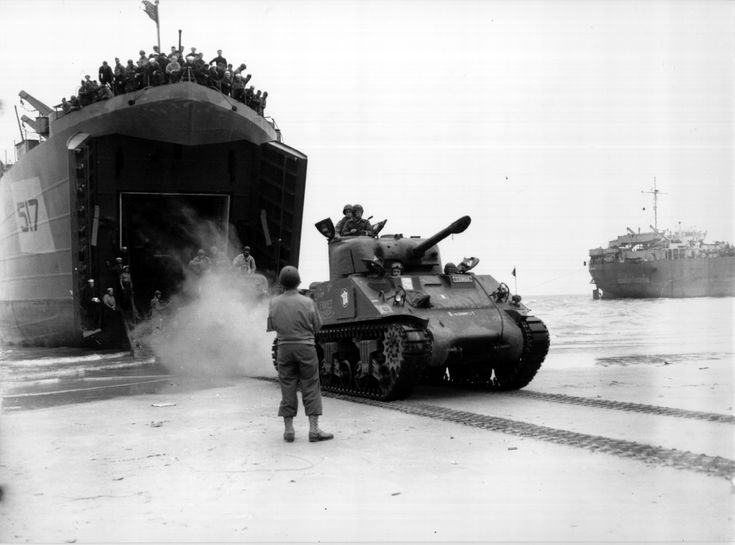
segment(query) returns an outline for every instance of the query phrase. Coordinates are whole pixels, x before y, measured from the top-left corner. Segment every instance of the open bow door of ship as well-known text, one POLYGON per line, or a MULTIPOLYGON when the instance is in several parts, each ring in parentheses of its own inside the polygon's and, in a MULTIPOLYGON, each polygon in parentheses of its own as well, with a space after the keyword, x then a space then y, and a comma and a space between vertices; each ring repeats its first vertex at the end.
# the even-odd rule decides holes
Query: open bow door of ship
POLYGON ((278 271, 285 265, 298 266, 307 164, 307 157, 300 152, 279 142, 271 142, 260 146, 260 162, 258 170, 258 176, 247 216, 249 221, 236 223, 239 239, 245 243, 254 242, 259 251, 256 257, 259 271, 267 275, 271 280, 275 280, 278 271))

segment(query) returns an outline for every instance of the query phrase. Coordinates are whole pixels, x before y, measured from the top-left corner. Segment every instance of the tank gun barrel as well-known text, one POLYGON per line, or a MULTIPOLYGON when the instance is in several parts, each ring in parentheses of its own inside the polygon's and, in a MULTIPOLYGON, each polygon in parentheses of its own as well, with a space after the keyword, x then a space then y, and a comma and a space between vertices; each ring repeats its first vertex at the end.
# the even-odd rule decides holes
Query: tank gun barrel
POLYGON ((428 249, 453 234, 464 232, 471 222, 471 218, 468 216, 463 216, 451 224, 434 235, 425 240, 412 249, 411 253, 411 257, 415 259, 421 258, 428 249))

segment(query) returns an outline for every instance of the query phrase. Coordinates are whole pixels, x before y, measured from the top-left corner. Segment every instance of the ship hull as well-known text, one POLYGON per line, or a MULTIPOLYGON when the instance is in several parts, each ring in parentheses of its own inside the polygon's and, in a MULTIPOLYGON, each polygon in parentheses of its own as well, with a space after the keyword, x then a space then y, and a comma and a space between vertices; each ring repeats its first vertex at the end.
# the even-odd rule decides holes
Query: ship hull
MULTIPOLYGON (((188 82, 141 90, 91 105, 52 121, 49 138, 25 154, 0 180, 2 219, 0 226, 0 343, 36 346, 82 345, 91 329, 80 298, 88 279, 94 278, 100 296, 106 287, 119 287, 118 273, 111 266, 120 255, 134 274, 135 302, 144 313, 155 289, 172 294, 182 283, 185 265, 199 247, 231 248, 239 242, 251 245, 260 270, 273 278, 283 264, 298 264, 307 156, 281 143, 277 129, 245 105, 204 86, 188 82)), ((118 342, 117 332, 105 338, 118 342)))
POLYGON ((591 280, 602 293, 602 299, 633 298, 670 298, 735 296, 735 257, 729 256, 650 261, 637 263, 607 263, 590 265, 591 280))

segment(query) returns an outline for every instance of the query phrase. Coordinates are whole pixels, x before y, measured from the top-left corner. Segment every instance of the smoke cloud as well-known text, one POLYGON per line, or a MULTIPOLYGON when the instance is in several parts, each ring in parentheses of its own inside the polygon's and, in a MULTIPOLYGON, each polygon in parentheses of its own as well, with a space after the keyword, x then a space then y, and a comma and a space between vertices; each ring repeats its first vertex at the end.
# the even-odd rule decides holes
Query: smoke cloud
POLYGON ((179 292, 172 295, 165 302, 165 309, 137 326, 132 335, 143 345, 153 350, 159 361, 173 373, 196 377, 277 376, 272 362, 272 344, 276 334, 266 331, 269 292, 267 279, 259 274, 242 274, 230 267, 232 248, 240 247, 238 241, 230 239, 221 250, 227 259, 218 265, 210 244, 217 240, 221 243, 227 238, 210 223, 190 217, 186 223, 190 233, 208 253, 213 263, 208 271, 200 274, 190 268, 182 253, 179 258, 186 278, 179 292))
POLYGON ((232 273, 209 272, 201 278, 188 281, 186 293, 177 295, 172 298, 160 319, 153 318, 144 326, 148 329, 142 343, 151 347, 160 361, 174 373, 192 376, 275 376, 271 352, 274 334, 266 332, 268 301, 265 278, 257 274, 239 277, 232 273))

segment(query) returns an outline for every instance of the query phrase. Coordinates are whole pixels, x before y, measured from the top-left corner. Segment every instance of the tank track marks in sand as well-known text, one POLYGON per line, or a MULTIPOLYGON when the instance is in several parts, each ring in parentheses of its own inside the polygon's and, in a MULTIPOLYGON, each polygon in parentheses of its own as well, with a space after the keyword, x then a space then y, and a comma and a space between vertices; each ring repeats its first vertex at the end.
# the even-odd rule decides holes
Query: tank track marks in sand
POLYGON ((515 318, 516 323, 522 330, 524 342, 523 352, 518 363, 499 366, 481 365, 461 365, 450 366, 448 372, 440 376, 428 377, 427 383, 432 384, 448 383, 455 386, 492 391, 507 391, 520 389, 528 385, 533 379, 540 368, 548 352, 550 344, 549 330, 541 320, 533 316, 515 318))
POLYGON ((409 396, 422 374, 430 358, 432 345, 431 337, 427 330, 409 324, 392 322, 388 323, 376 323, 326 327, 318 332, 316 338, 319 346, 320 366, 320 378, 322 390, 383 401, 403 399, 409 396))
POLYGON ((346 395, 331 393, 329 397, 375 406, 408 414, 421 416, 482 429, 559 444, 636 460, 652 465, 668 466, 681 470, 685 470, 728 479, 735 477, 735 460, 674 449, 655 446, 637 442, 575 432, 464 411, 407 401, 395 401, 388 403, 372 399, 356 399, 346 395))
POLYGON ((690 419, 729 424, 735 424, 735 416, 717 413, 712 413, 683 409, 643 404, 573 396, 524 390, 516 393, 516 395, 533 399, 600 408, 620 410, 625 411, 690 419))

